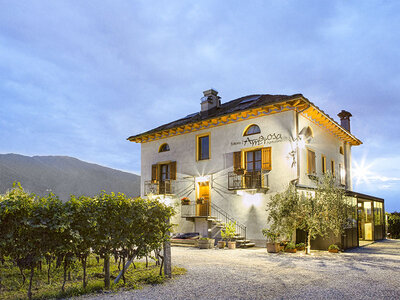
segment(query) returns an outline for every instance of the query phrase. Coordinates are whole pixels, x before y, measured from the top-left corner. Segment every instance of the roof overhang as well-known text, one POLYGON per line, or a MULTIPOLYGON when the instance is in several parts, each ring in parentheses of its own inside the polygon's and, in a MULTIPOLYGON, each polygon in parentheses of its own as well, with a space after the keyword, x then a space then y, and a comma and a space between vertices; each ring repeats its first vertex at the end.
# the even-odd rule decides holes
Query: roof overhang
POLYGON ((296 111, 317 125, 324 128, 329 132, 340 139, 352 145, 359 145, 363 143, 342 127, 316 106, 303 96, 299 96, 299 97, 284 101, 265 105, 216 117, 194 122, 188 123, 184 125, 158 131, 154 132, 147 132, 127 138, 128 141, 139 143, 145 143, 161 139, 180 135, 201 130, 238 122, 251 119, 292 110, 296 111))

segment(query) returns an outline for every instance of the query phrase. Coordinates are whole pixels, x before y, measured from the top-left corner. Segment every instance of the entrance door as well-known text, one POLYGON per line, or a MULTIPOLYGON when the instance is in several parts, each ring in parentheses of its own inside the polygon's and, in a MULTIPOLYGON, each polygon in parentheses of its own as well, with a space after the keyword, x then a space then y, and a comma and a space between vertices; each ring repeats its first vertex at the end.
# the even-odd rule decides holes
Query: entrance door
POLYGON ((373 225, 372 206, 372 202, 370 201, 365 201, 363 202, 359 201, 358 204, 358 224, 359 240, 363 240, 372 241, 373 239, 373 225))
POLYGON ((211 211, 210 193, 209 182, 210 181, 205 181, 207 182, 199 182, 198 185, 198 195, 196 203, 197 203, 196 208, 196 216, 209 216, 211 211))

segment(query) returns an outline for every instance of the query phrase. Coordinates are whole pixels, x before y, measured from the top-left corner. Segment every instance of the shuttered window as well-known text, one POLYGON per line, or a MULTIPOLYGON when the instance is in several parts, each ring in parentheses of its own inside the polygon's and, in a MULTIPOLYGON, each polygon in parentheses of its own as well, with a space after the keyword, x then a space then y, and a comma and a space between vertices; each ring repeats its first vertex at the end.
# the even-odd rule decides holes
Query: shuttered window
POLYGON ((170 179, 172 180, 176 180, 176 161, 172 162, 170 164, 170 179))
POLYGON ((158 166, 157 164, 153 164, 152 167, 151 172, 152 170, 151 175, 151 180, 154 182, 158 180, 157 172, 158 170, 158 166))
POLYGON ((176 180, 176 172, 177 174, 176 165, 176 161, 174 161, 169 163, 163 164, 154 164, 152 165, 151 180, 154 182, 161 181, 165 181, 170 179, 172 180, 176 180))
POLYGON ((315 162, 315 152, 311 151, 312 150, 307 149, 307 173, 310 174, 314 174, 316 173, 315 162))
MULTIPOLYGON (((244 153, 244 157, 245 161, 244 164, 246 171, 250 172, 264 170, 270 171, 272 169, 271 156, 271 147, 266 147, 257 150, 247 151, 244 153)), ((243 153, 239 151, 233 153, 233 162, 234 172, 242 168, 242 163, 241 158, 243 153)))
POLYGON ((272 169, 271 152, 271 147, 264 147, 266 148, 262 148, 262 169, 270 171, 272 169))
POLYGON ((234 152, 233 155, 233 167, 235 172, 236 172, 240 169, 242 168, 241 163, 241 155, 242 155, 241 151, 237 151, 239 152, 234 152))

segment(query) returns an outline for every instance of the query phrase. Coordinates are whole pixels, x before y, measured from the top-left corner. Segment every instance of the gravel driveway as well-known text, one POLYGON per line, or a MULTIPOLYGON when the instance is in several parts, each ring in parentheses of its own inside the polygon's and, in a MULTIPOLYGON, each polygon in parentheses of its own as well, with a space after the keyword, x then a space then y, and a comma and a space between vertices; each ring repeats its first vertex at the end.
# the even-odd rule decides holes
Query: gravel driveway
POLYGON ((338 254, 333 254, 326 252, 315 252, 311 255, 307 256, 301 253, 292 254, 286 253, 268 254, 265 248, 261 248, 229 250, 201 250, 196 248, 172 247, 173 264, 184 267, 188 270, 187 274, 176 278, 162 285, 148 286, 140 290, 129 291, 112 294, 90 296, 83 299, 236 299, 389 299, 400 299, 400 240, 386 240, 338 254))

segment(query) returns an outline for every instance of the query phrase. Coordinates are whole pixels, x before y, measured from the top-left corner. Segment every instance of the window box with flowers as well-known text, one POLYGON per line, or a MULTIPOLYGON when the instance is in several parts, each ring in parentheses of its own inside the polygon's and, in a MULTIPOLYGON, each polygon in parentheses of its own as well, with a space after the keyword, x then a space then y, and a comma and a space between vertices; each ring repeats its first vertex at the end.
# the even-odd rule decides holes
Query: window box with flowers
POLYGON ((181 200, 181 204, 184 205, 190 205, 191 202, 189 198, 185 197, 184 196, 181 200))

